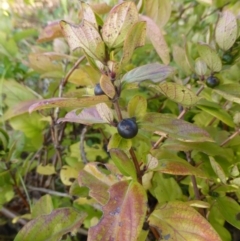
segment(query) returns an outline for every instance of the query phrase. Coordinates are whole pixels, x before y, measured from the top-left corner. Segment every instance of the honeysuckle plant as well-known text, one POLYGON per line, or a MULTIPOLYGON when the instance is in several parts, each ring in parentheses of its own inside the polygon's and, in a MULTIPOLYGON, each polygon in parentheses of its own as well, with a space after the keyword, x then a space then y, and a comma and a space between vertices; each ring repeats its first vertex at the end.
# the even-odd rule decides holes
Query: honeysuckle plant
POLYGON ((30 92, 25 101, 10 109, 5 114, 5 120, 14 119, 19 116, 38 115, 49 123, 51 139, 56 153, 54 162, 38 163, 36 170, 41 176, 58 176, 64 186, 69 187, 69 197, 72 201, 66 206, 56 208, 50 195, 43 196, 31 207, 30 220, 20 231, 14 241, 24 241, 63 240, 69 232, 74 236, 80 228, 88 230, 87 241, 141 241, 145 240, 230 241, 232 236, 225 226, 226 222, 240 230, 239 181, 239 115, 240 91, 239 76, 240 71, 239 34, 239 20, 236 13, 240 8, 237 2, 220 6, 209 1, 198 1, 188 5, 179 16, 174 13, 174 3, 166 0, 149 0, 145 1, 121 1, 112 7, 104 3, 100 4, 81 2, 80 18, 82 22, 74 24, 64 20, 53 23, 45 28, 39 38, 40 43, 62 37, 67 41, 71 55, 64 53, 32 53, 29 57, 30 66, 42 74, 42 78, 57 78, 58 93, 51 98, 43 98, 35 93, 30 92), (207 7, 203 4, 210 4, 216 8, 209 16, 214 16, 208 30, 208 37, 203 30, 200 37, 193 31, 182 37, 174 35, 175 23, 179 21, 183 15, 189 20, 188 10, 202 7, 196 15, 200 22, 207 18, 207 7), (148 59, 147 50, 142 57, 140 50, 152 46, 155 52, 154 61, 134 66, 134 58, 148 59), (80 140, 64 140, 73 124, 81 127, 75 134, 80 140), (87 141, 92 138, 97 138, 96 144, 88 145, 87 141))

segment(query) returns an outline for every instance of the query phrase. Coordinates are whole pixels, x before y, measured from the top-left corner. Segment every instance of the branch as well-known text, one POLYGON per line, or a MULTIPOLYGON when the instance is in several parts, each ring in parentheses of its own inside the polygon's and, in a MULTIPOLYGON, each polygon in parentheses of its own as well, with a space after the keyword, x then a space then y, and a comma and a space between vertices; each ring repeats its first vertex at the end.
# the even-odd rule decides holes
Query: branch
POLYGON ((222 147, 225 145, 231 140, 235 137, 240 134, 240 129, 237 130, 230 136, 219 145, 222 147))

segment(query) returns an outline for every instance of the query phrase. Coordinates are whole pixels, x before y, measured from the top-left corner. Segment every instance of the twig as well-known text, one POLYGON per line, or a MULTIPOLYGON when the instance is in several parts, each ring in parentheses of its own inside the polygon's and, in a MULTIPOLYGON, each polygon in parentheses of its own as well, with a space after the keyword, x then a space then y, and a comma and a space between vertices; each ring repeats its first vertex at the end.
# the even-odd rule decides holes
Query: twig
POLYGON ((61 197, 65 197, 73 199, 72 198, 72 196, 68 194, 59 192, 44 188, 40 188, 31 186, 27 186, 28 189, 33 191, 37 191, 53 195, 61 197))
POLYGON ((219 145, 222 147, 225 145, 231 140, 235 137, 240 134, 240 129, 239 129, 236 131, 230 136, 219 145))
POLYGON ((129 152, 131 156, 136 170, 138 182, 141 184, 142 184, 142 176, 139 164, 136 156, 134 151, 132 147, 131 148, 129 151, 129 152))
MULTIPOLYGON (((18 217, 15 213, 8 209, 4 207, 3 206, 1 210, 0 208, 0 212, 5 216, 8 218, 14 219, 14 218, 18 217)), ((23 225, 27 224, 27 221, 23 220, 25 219, 20 218, 16 221, 23 225)))
POLYGON ((85 135, 87 131, 87 126, 85 125, 82 130, 81 134, 80 135, 80 153, 82 160, 84 164, 87 164, 88 162, 85 151, 84 146, 85 135))

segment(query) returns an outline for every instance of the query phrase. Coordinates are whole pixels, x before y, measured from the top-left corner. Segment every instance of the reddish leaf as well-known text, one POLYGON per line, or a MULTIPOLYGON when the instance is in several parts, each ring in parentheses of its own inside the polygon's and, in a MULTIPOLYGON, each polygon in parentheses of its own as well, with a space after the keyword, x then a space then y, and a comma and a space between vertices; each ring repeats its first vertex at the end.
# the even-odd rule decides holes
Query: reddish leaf
POLYGON ((108 97, 106 96, 93 96, 93 97, 73 98, 54 98, 42 100, 40 100, 36 103, 32 105, 29 107, 29 111, 30 113, 37 110, 49 108, 59 107, 68 108, 66 107, 76 108, 80 108, 95 105, 102 102, 109 102, 108 97))
POLYGON ((53 22, 49 23, 42 31, 37 41, 40 43, 47 42, 47 41, 51 41, 56 38, 63 37, 63 32, 62 34, 61 28, 58 20, 53 22))
POLYGON ((157 24, 150 18, 142 15, 140 19, 147 22, 147 36, 150 40, 155 49, 159 56, 162 60, 164 64, 169 64, 170 60, 169 49, 162 33, 162 32, 157 24))
POLYGON ((66 114, 64 118, 62 118, 58 119, 58 123, 62 122, 66 122, 83 123, 81 124, 89 125, 99 123, 107 123, 107 121, 102 118, 99 114, 96 108, 97 107, 89 107, 91 108, 86 108, 82 110, 79 114, 75 113, 78 111, 76 110, 72 111, 66 114))
MULTIPOLYGON (((119 181, 119 180, 115 175, 111 174, 108 175, 101 170, 98 163, 88 163, 84 168, 84 170, 80 171, 78 179, 80 186, 85 186, 89 188, 89 195, 97 201, 102 205, 105 205, 109 199, 109 195, 108 191, 109 187, 119 181)), ((106 165, 100 164, 103 166, 108 170, 111 171, 111 165, 107 164, 106 165)))
POLYGON ((146 193, 144 189, 139 183, 135 182, 128 183, 128 181, 123 181, 115 184, 111 186, 109 190, 110 198, 108 202, 103 208, 103 216, 99 223, 95 226, 90 228, 89 231, 88 241, 101 241, 105 240, 108 241, 112 240, 117 241, 136 241, 141 231, 142 227, 145 217, 147 209, 147 200, 146 193))
POLYGON ((175 158, 177 159, 171 158, 166 159, 164 158, 156 158, 149 154, 148 155, 148 164, 149 162, 148 170, 153 171, 158 171, 162 173, 164 173, 176 175, 194 175, 198 177, 205 178, 209 177, 200 169, 195 167, 194 167, 191 165, 186 161, 180 158, 175 158))
POLYGON ((161 240, 182 241, 221 241, 221 239, 217 233, 204 217, 198 213, 195 209, 182 202, 178 201, 172 201, 160 207, 153 211, 149 218, 149 225, 156 227, 161 237, 161 240))
POLYGON ((157 131, 164 133, 170 136, 171 138, 176 139, 187 142, 203 142, 207 141, 209 142, 213 142, 213 141, 209 134, 204 130, 193 124, 187 122, 183 120, 180 120, 166 114, 154 113, 147 113, 143 119, 143 123, 141 123, 141 128, 145 129, 145 130, 154 132, 157 131))

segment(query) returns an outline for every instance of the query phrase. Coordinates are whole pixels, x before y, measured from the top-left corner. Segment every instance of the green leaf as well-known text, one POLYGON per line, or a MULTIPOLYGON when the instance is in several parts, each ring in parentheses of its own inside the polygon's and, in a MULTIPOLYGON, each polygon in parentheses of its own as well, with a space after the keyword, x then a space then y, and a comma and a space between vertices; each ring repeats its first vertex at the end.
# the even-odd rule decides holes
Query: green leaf
POLYGON ((164 240, 181 241, 221 241, 221 239, 217 233, 202 215, 198 213, 195 209, 182 202, 178 201, 172 201, 163 205, 159 208, 155 209, 149 218, 149 222, 150 226, 156 227, 164 240))
POLYGON ((88 241, 116 240, 117 241, 136 241, 141 231, 142 227, 145 217, 147 209, 147 200, 146 193, 143 187, 137 182, 133 180, 129 185, 128 181, 121 181, 110 187, 109 191, 110 197, 108 202, 103 208, 103 216, 101 220, 98 224, 93 227, 89 229, 88 241))
POLYGON ((205 44, 200 44, 200 42, 197 46, 197 49, 200 56, 203 61, 205 62, 212 72, 217 72, 221 71, 222 67, 221 59, 220 58, 214 49, 212 49, 209 45, 205 44))
POLYGON ((231 11, 226 10, 221 13, 221 14, 215 29, 215 35, 216 41, 218 45, 222 50, 226 51, 232 47, 237 38, 238 34, 238 29, 237 20, 235 16, 231 11))
POLYGON ((111 149, 110 152, 111 158, 114 163, 122 174, 126 176, 130 176, 134 179, 136 180, 137 178, 136 174, 136 170, 132 160, 121 150, 117 149, 111 149))
POLYGON ((170 82, 165 82, 155 86, 157 85, 154 85, 150 86, 154 88, 158 91, 173 101, 181 104, 185 106, 191 106, 196 104, 200 99, 194 92, 182 85, 170 82))
POLYGON ((166 175, 159 173, 155 172, 152 180, 153 190, 154 195, 157 199, 159 204, 162 204, 171 201, 177 200, 181 200, 182 198, 182 191, 175 179, 172 177, 167 177, 166 175))
POLYGON ((158 63, 151 63, 153 64, 149 64, 138 67, 128 72, 123 76, 121 81, 123 82, 124 81, 129 83, 136 82, 141 82, 145 80, 150 80, 156 83, 159 82, 161 82, 167 78, 174 74, 175 70, 173 67, 165 65, 162 65, 158 63))
POLYGON ((235 227, 239 229, 240 229, 240 217, 239 219, 240 213, 240 206, 234 199, 224 196, 226 197, 220 197, 216 199, 216 204, 220 212, 226 221, 228 222, 235 227))
POLYGON ((4 129, 0 128, 0 141, 1 151, 4 150, 6 150, 8 146, 9 142, 9 138, 8 134, 4 129))
POLYGON ((166 134, 170 137, 181 141, 190 142, 213 142, 213 141, 209 134, 204 130, 193 124, 186 122, 186 121, 174 118, 166 114, 154 113, 147 113, 143 119, 143 121, 141 124, 140 128, 142 128, 148 131, 152 131, 153 132, 158 131, 166 134))
MULTIPOLYGON (((9 202, 13 199, 15 194, 14 195, 14 191, 13 186, 5 183, 3 184, 1 184, 0 189, 1 193, 0 198, 0 210, 4 204, 9 202)), ((1 176, 8 173, 1 172, 0 175, 1 179, 3 180, 5 180, 1 178, 4 176, 1 176)))
POLYGON ((42 100, 40 100, 36 103, 34 104, 29 107, 29 111, 30 113, 37 110, 49 108, 60 107, 65 108, 69 107, 74 108, 81 108, 90 106, 98 104, 103 102, 108 103, 110 102, 107 96, 101 95, 103 96, 96 96, 77 98, 54 98, 42 100))
POLYGON ((167 158, 160 157, 162 158, 155 157, 150 154, 147 155, 148 160, 155 161, 155 163, 159 163, 157 165, 150 169, 148 170, 154 171, 158 171, 162 173, 177 175, 194 175, 198 177, 204 178, 208 178, 207 174, 204 173, 201 169, 194 167, 191 165, 185 160, 177 157, 171 158, 167 158))
POLYGON ((53 210, 54 209, 52 200, 50 195, 47 194, 43 196, 33 205, 31 212, 32 217, 33 219, 38 217, 42 215, 46 215, 50 214, 53 210))
POLYGON ((70 232, 76 232, 77 230, 82 224, 87 215, 83 212, 76 211, 72 208, 61 208, 55 210, 50 214, 46 215, 42 215, 31 221, 26 224, 20 231, 15 238, 14 241, 33 241, 31 240, 38 241, 56 241, 61 240, 62 236, 70 232))
POLYGON ((164 36, 161 30, 157 24, 150 18, 146 16, 142 15, 140 15, 140 19, 147 22, 147 37, 149 38, 157 53, 163 62, 163 63, 167 65, 170 61, 170 57, 169 50, 168 46, 164 38, 164 36))
POLYGON ((232 83, 234 84, 226 84, 220 85, 214 88, 213 91, 215 92, 226 99, 233 102, 240 104, 240 90, 239 92, 240 85, 236 83, 232 83))
POLYGON ((209 156, 210 162, 213 169, 216 174, 222 182, 222 183, 226 184, 227 179, 222 167, 221 166, 221 165, 217 163, 215 159, 213 157, 209 156))
POLYGON ((49 164, 48 164, 45 166, 43 166, 43 164, 38 165, 37 168, 36 172, 42 175, 52 175, 56 173, 55 168, 50 162, 49 164))
POLYGON ((105 167, 107 171, 112 167, 108 164, 104 164, 106 165, 100 164, 98 167, 98 163, 89 163, 83 168, 85 169, 79 172, 78 181, 80 186, 85 186, 89 188, 89 196, 93 198, 102 205, 106 204, 109 198, 109 195, 108 191, 109 187, 119 181, 119 179, 113 174, 109 174, 108 172, 108 176, 105 172, 104 174, 103 170, 99 167, 103 166, 105 167))
POLYGON ((163 147, 166 149, 168 149, 174 151, 174 150, 179 151, 193 151, 191 150, 202 152, 208 155, 215 156, 222 156, 228 158, 233 158, 233 154, 231 149, 229 149, 221 147, 215 143, 209 142, 193 143, 195 142, 190 143, 177 140, 171 140, 169 139, 163 143, 163 147))
POLYGON ((120 47, 123 43, 123 42, 126 37, 127 33, 133 24, 135 24, 138 20, 138 11, 134 2, 124 2, 114 7, 110 12, 103 26, 102 31, 102 35, 103 39, 106 44, 110 49, 113 48, 120 47))
POLYGON ((132 142, 131 139, 125 139, 121 137, 118 133, 115 133, 111 138, 108 144, 108 150, 114 149, 118 149, 127 151, 130 150, 131 146, 132 146, 132 142))
POLYGON ((65 36, 72 51, 78 48, 82 48, 88 56, 101 62, 105 60, 105 46, 100 34, 98 31, 92 24, 85 20, 83 20, 81 24, 77 26, 63 21, 60 22, 60 25, 65 36))
POLYGON ((234 127, 235 125, 230 114, 227 114, 229 113, 220 107, 217 103, 209 102, 205 100, 201 100, 197 105, 198 108, 211 115, 215 117, 224 123, 231 127, 234 127))
POLYGON ((136 117, 137 120, 143 118, 147 110, 147 100, 143 96, 137 95, 136 95, 129 101, 128 106, 128 111, 129 117, 136 117))
POLYGON ((124 41, 123 51, 123 55, 121 60, 121 64, 123 65, 127 64, 130 60, 135 49, 139 47, 144 46, 145 42, 146 34, 146 23, 145 21, 141 21, 136 23, 130 28, 124 41))
POLYGON ((186 52, 186 50, 176 45, 174 45, 173 48, 173 56, 174 60, 179 67, 183 70, 186 75, 190 75, 192 71, 191 70, 191 66, 188 59, 186 52))
POLYGON ((171 2, 167 0, 149 0, 147 1, 146 2, 146 12, 149 17, 153 19, 156 24, 160 27, 163 27, 168 21, 170 17, 171 13, 171 2))

